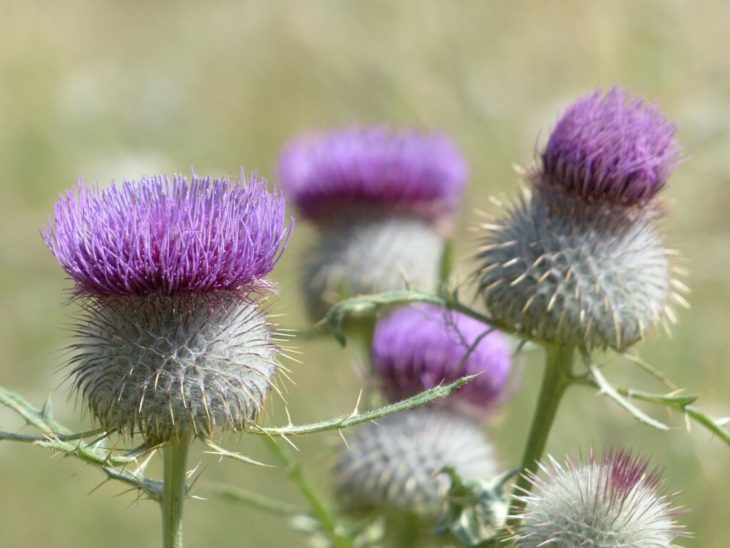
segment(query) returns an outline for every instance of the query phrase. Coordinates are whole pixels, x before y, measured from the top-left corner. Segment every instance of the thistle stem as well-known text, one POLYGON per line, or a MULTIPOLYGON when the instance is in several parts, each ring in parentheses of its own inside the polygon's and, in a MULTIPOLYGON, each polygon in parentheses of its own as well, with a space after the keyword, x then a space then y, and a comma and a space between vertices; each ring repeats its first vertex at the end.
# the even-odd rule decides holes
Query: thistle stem
POLYGON ((303 474, 300 463, 294 459, 288 450, 280 446, 276 440, 267 436, 266 441, 272 453, 277 456, 284 466, 287 474, 295 483, 309 504, 313 515, 320 523, 325 532, 335 546, 339 548, 353 548, 353 542, 339 530, 335 518, 315 488, 303 474))
POLYGON ((574 355, 574 348, 570 346, 555 345, 546 348, 546 364, 538 401, 533 418, 521 465, 522 472, 517 481, 513 490, 512 506, 510 513, 511 517, 507 524, 513 528, 519 526, 521 519, 519 515, 525 507, 525 501, 514 498, 515 494, 524 495, 529 493, 532 486, 526 475, 537 471, 539 462, 544 452, 550 431, 563 395, 566 389, 572 382, 572 367, 574 355))
POLYGON ((161 503, 163 527, 163 548, 182 548, 183 523, 182 519, 184 498, 186 493, 186 469, 188 453, 191 442, 191 435, 185 434, 180 436, 173 436, 163 449, 163 456, 164 462, 163 467, 164 489, 161 503))

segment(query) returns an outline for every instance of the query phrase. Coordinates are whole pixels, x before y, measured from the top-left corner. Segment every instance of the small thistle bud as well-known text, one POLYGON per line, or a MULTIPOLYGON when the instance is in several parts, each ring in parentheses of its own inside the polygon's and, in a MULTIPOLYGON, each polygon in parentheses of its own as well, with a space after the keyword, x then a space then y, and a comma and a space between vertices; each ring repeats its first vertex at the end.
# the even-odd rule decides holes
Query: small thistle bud
POLYGON ((503 398, 512 363, 510 346, 504 335, 463 314, 432 305, 421 305, 400 308, 379 320, 374 333, 373 344, 373 363, 383 390, 390 401, 398 401, 444 383, 452 382, 466 375, 477 374, 476 378, 447 398, 437 402, 474 412, 479 415, 490 409, 503 398))
POLYGON ((183 176, 145 178, 105 188, 80 186, 57 201, 54 222, 43 232, 44 240, 75 285, 82 310, 72 361, 75 385, 94 417, 106 430, 132 435, 138 430, 147 441, 161 441, 184 432, 209 435, 213 429, 241 429, 257 418, 276 372, 276 345, 256 296, 273 287, 263 279, 277 261, 288 234, 284 221, 284 203, 280 196, 268 192, 265 181, 254 179, 236 184, 224 179, 211 181, 194 175, 189 183, 183 176))
POLYGON ((403 288, 407 286, 432 289, 437 282, 439 260, 443 245, 442 224, 456 207, 463 191, 466 169, 463 159, 448 139, 440 135, 424 135, 413 132, 393 132, 380 128, 360 128, 339 132, 305 135, 292 141, 282 153, 279 169, 282 186, 304 217, 314 222, 321 233, 320 240, 309 254, 308 265, 302 275, 310 317, 320 319, 329 307, 343 297, 403 288))
POLYGON ((649 462, 622 450, 606 451, 599 461, 591 451, 587 464, 574 463, 568 459, 564 466, 551 457, 547 465, 541 465, 544 478, 532 474, 530 479, 534 487, 533 494, 520 497, 527 504, 518 538, 518 545, 525 548, 548 546, 589 546, 611 548, 619 546, 629 548, 664 547, 674 546, 673 539, 687 535, 673 519, 679 510, 672 506, 671 496, 664 493, 660 487, 660 474, 649 469, 649 462))
POLYGON ((685 299, 672 293, 672 287, 683 287, 669 278, 669 253, 653 225, 660 209, 652 199, 665 183, 675 161, 674 127, 661 119, 656 110, 614 88, 603 100, 596 94, 583 99, 570 108, 556 128, 543 155, 543 170, 529 175, 532 187, 521 200, 510 206, 502 220, 485 225, 486 237, 478 257, 481 263, 475 275, 480 292, 490 313, 522 334, 548 342, 591 348, 623 350, 642 339, 647 329, 675 316, 668 304, 670 297, 683 304, 685 299))
POLYGON ((449 476, 442 471, 449 466, 463 479, 488 479, 498 472, 492 447, 478 427, 465 416, 444 409, 421 408, 390 416, 362 427, 348 439, 348 449, 341 454, 335 468, 335 491, 345 507, 351 511, 390 510, 432 516, 437 516, 443 513, 450 484, 449 476))
POLYGON ((639 97, 634 97, 617 86, 602 97, 599 91, 576 101, 564 114, 553 131, 542 155, 542 170, 538 177, 546 184, 553 185, 588 201, 600 201, 633 205, 648 202, 662 189, 678 160, 678 148, 674 139, 676 127, 664 119, 656 107, 647 104, 639 97))

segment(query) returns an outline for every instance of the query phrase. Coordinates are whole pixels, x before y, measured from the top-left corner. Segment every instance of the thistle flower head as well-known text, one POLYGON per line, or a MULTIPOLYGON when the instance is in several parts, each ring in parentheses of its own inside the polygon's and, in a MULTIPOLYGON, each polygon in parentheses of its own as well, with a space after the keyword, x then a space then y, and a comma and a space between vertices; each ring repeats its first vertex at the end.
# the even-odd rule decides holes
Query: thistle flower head
POLYGON ((215 429, 241 429, 257 418, 277 368, 277 347, 263 312, 257 307, 256 291, 268 286, 261 278, 273 268, 287 236, 282 197, 266 190, 265 181, 256 179, 238 184, 194 176, 190 182, 179 176, 172 178, 154 177, 105 189, 80 187, 76 194, 69 193, 58 200, 54 222, 44 233, 44 239, 63 268, 74 280, 82 311, 71 363, 76 387, 96 420, 107 430, 133 435, 137 431, 152 444, 186 432, 208 436, 215 429))
POLYGON ((544 477, 534 474, 530 475, 534 493, 520 497, 527 505, 518 539, 519 546, 526 548, 548 546, 578 546, 643 548, 648 547, 670 547, 676 537, 686 535, 673 519, 678 509, 673 507, 671 497, 662 491, 660 473, 650 469, 648 461, 623 450, 607 450, 599 460, 591 450, 587 463, 575 463, 568 459, 564 466, 551 457, 547 465, 540 465, 544 477))
POLYGON ((463 158, 448 138, 439 134, 420 134, 414 131, 397 132, 378 127, 366 127, 328 133, 313 133, 300 136, 288 144, 281 156, 279 170, 282 185, 304 217, 316 220, 329 219, 348 211, 370 209, 413 213, 434 220, 456 209, 465 184, 466 168, 463 158))
POLYGON ((242 175, 239 185, 226 179, 214 180, 193 175, 190 181, 181 175, 171 177, 155 176, 104 188, 79 186, 76 193, 68 192, 56 203, 54 220, 43 232, 44 240, 66 273, 74 279, 79 294, 101 296, 140 296, 155 293, 170 295, 260 287, 259 281, 273 269, 287 237, 283 213, 285 205, 280 195, 268 192, 265 180, 253 177, 247 183, 242 175))
POLYGON ((678 148, 674 138, 676 127, 664 119, 657 108, 615 86, 604 97, 599 91, 581 98, 568 108, 554 129, 542 154, 542 171, 538 176, 542 182, 561 188, 565 191, 589 201, 603 201, 611 203, 632 205, 646 203, 662 189, 678 161, 678 148))
POLYGON ((334 471, 336 492, 345 507, 352 511, 391 510, 436 516, 444 511, 450 483, 448 476, 442 472, 445 467, 451 467, 464 479, 489 479, 498 472, 492 447, 478 427, 465 416, 444 409, 421 408, 392 415, 362 427, 352 436, 348 436, 348 449, 340 455, 334 471))
POLYGON ((482 412, 489 409, 501 399, 511 368, 511 350, 505 336, 493 330, 476 320, 457 312, 450 311, 434 305, 419 305, 400 308, 378 321, 373 338, 373 361, 384 392, 391 401, 398 401, 440 384, 452 382, 465 375, 478 374, 475 378, 444 401, 450 405, 465 405, 470 409, 482 412))

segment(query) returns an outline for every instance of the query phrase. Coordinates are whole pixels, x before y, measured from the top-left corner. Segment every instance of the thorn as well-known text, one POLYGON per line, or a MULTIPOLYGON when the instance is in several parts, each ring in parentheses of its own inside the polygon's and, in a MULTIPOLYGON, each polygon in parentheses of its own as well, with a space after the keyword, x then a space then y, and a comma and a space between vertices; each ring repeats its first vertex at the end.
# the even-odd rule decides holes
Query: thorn
POLYGON ((348 442, 344 434, 344 433, 343 429, 338 429, 338 433, 343 442, 346 447, 346 448, 349 452, 350 448, 350 447, 348 442))
POLYGON ((353 418, 358 416, 359 414, 359 408, 361 401, 363 393, 362 387, 358 394, 354 409, 353 410, 348 418, 353 418))

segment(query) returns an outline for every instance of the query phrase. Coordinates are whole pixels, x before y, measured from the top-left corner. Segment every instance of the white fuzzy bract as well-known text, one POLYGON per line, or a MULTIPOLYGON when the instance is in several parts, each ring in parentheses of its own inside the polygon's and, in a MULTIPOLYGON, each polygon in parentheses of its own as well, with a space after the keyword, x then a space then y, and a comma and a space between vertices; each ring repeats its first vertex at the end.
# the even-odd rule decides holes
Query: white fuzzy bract
POLYGON ((527 505, 518 537, 518 545, 523 548, 554 547, 636 548, 671 547, 676 537, 683 534, 673 519, 677 509, 672 507, 671 497, 660 491, 658 473, 648 470, 647 462, 620 451, 606 453, 602 459, 596 460, 592 455, 587 464, 568 462, 564 466, 550 456, 547 465, 540 465, 544 477, 530 475, 534 493, 520 497, 527 505))

